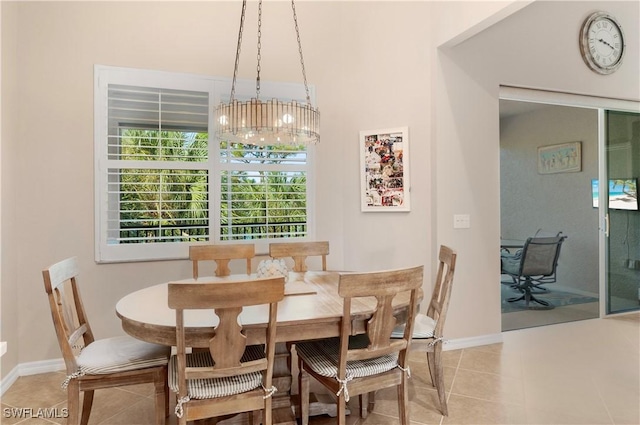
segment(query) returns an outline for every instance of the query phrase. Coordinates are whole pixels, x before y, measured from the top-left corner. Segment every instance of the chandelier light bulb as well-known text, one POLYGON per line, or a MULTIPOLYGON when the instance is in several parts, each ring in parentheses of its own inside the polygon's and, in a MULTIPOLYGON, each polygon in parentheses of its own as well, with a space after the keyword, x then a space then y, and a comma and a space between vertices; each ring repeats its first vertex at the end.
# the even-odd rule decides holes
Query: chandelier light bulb
POLYGON ((294 117, 290 114, 284 114, 282 120, 285 124, 290 124, 294 121, 294 117))

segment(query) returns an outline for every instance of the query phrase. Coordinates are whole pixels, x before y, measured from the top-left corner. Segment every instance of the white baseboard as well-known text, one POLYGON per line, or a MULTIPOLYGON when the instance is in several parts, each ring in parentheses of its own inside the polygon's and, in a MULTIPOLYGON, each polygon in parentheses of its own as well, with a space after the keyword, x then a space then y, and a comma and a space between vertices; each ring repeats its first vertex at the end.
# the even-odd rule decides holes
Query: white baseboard
POLYGON ((3 395, 20 376, 26 376, 44 373, 60 371, 65 369, 63 358, 49 360, 39 361, 25 363, 21 363, 12 369, 10 373, 3 378, 0 384, 0 396, 3 395))
POLYGON ((443 347, 444 351, 454 350, 486 345, 499 343, 503 342, 502 334, 490 334, 475 337, 452 339, 454 340, 445 340, 443 347))

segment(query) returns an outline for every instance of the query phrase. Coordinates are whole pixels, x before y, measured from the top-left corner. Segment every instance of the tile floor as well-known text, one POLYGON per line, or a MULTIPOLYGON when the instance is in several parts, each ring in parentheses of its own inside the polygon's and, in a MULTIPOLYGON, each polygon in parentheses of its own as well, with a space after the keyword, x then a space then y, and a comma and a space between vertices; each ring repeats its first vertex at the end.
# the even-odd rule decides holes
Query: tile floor
MULTIPOLYGON (((413 424, 640 424, 640 313, 613 318, 587 320, 506 332, 503 343, 445 352, 445 372, 450 416, 444 417, 439 413, 436 392, 431 386, 424 354, 417 352, 412 353, 411 405, 410 410, 413 424)), ((65 419, 18 419, 8 417, 12 407, 29 407, 33 409, 53 407, 61 409, 66 405, 66 394, 59 386, 65 375, 61 372, 20 377, 2 397, 1 424, 65 424, 65 419)), ((90 424, 152 424, 153 402, 149 385, 128 388, 97 391, 90 424)), ((375 411, 365 421, 352 414, 347 421, 347 425, 382 425, 398 423, 394 390, 378 392, 375 411)), ((326 415, 311 419, 311 425, 331 424, 336 422, 326 415)), ((356 396, 352 401, 353 412, 357 407, 356 396)), ((168 423, 176 424, 174 416, 168 423)))
POLYGON ((575 321, 580 320, 593 319, 599 317, 599 302, 569 305, 554 308, 550 310, 523 309, 519 311, 504 313, 501 314, 502 328, 502 332, 527 328, 575 321))

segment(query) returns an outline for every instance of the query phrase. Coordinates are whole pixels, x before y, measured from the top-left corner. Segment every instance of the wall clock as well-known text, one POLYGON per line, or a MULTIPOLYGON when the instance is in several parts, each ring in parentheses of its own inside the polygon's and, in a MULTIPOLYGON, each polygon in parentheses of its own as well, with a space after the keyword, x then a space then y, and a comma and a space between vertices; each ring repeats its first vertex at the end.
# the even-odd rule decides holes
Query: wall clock
POLYGON ((612 73, 618 69, 622 63, 625 52, 625 42, 622 27, 618 21, 612 16, 604 12, 594 12, 586 19, 582 25, 580 33, 580 48, 582 56, 585 62, 590 69, 597 73, 606 75, 612 73))

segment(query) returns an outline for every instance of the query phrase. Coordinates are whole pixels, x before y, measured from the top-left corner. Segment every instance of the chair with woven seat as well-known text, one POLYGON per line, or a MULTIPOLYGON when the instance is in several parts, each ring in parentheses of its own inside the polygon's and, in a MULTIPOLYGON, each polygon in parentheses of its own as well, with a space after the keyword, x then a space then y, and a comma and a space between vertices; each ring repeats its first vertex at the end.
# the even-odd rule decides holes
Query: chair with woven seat
MULTIPOLYGON (((412 333, 412 349, 426 351, 430 375, 432 384, 437 390, 441 410, 443 415, 448 416, 448 411, 442 361, 442 348, 444 341, 443 332, 449 304, 456 264, 457 253, 449 247, 442 245, 439 251, 438 258, 439 264, 430 302, 425 315, 419 312, 416 316, 412 333)), ((405 326, 400 324, 392 333, 392 337, 401 338, 404 334, 405 326)))
POLYGON ((523 249, 512 256, 501 255, 501 273, 509 275, 513 279, 512 287, 522 294, 507 299, 508 302, 514 303, 520 301, 525 301, 525 308, 533 307, 531 303, 539 304, 543 308, 548 309, 555 308, 549 302, 534 296, 535 290, 546 291, 541 285, 556 282, 557 269, 558 261, 562 245, 566 237, 560 232, 553 236, 536 236, 526 239, 523 249))
POLYGON ((255 244, 226 244, 224 245, 195 245, 189 247, 189 258, 193 264, 193 278, 197 279, 199 275, 199 270, 198 265, 199 261, 215 261, 216 265, 215 276, 227 276, 231 274, 229 266, 230 260, 237 259, 246 259, 246 270, 248 275, 251 274, 252 260, 255 256, 255 244))
POLYGON ((410 346, 413 323, 423 279, 423 266, 404 269, 361 273, 340 274, 338 291, 343 300, 343 314, 340 324, 340 337, 296 343, 299 369, 299 392, 301 421, 303 425, 308 425, 309 403, 309 376, 313 377, 338 397, 337 410, 337 423, 343 425, 345 421, 346 404, 352 395, 364 395, 383 388, 397 387, 399 416, 402 425, 409 425, 408 374, 408 360, 407 351, 410 346), (355 311, 359 301, 362 297, 376 297, 377 305, 363 335, 355 335, 352 326, 352 305, 355 311), (406 329, 401 339, 392 339, 391 334, 396 324, 394 305, 399 295, 404 296, 409 296, 406 329))
POLYGON ((310 256, 322 256, 322 270, 326 272, 326 258, 329 253, 329 241, 316 241, 314 242, 300 242, 278 243, 270 243, 269 248, 269 254, 273 259, 289 258, 293 258, 294 261, 293 272, 303 272, 307 271, 306 259, 310 256))
POLYGON ((176 311, 176 330, 177 352, 171 358, 169 368, 169 387, 177 396, 176 413, 178 424, 183 425, 190 421, 248 412, 251 416, 250 423, 254 423, 254 411, 263 410, 262 424, 268 425, 272 424, 271 395, 277 390, 272 386, 275 352, 275 342, 277 303, 284 298, 284 276, 251 280, 207 284, 199 283, 190 284, 172 283, 168 284, 168 306, 176 311), (217 324, 212 330, 214 335, 208 342, 208 347, 195 348, 188 354, 185 339, 185 313, 189 310, 210 310, 212 318, 218 317, 217 324), (268 324, 265 328, 266 344, 247 346, 239 318, 244 307, 268 305, 268 324))
POLYGON ((77 258, 73 257, 61 261, 43 270, 44 286, 47 294, 59 345, 65 362, 67 377, 63 385, 67 390, 68 425, 87 424, 90 416, 95 390, 100 389, 148 383, 153 383, 155 387, 155 424, 164 424, 168 413, 167 367, 170 351, 170 347, 147 343, 127 336, 99 339, 95 339, 86 314, 80 294, 77 279, 79 272, 77 258), (80 395, 82 391, 83 397, 82 407, 80 403, 80 395))

